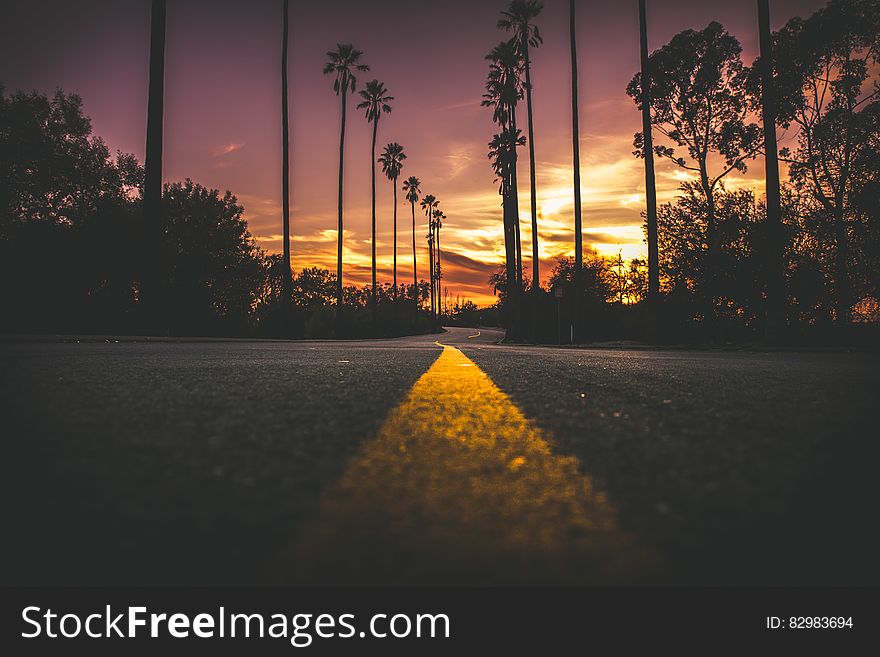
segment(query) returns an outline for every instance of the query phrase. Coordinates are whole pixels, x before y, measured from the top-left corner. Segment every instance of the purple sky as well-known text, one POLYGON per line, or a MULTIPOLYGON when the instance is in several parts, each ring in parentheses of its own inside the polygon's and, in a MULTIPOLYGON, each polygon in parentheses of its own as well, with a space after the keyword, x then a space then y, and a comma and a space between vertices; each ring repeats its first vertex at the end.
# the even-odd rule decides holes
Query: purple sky
MULTIPOLYGON (((376 76, 395 97, 393 112, 380 120, 378 144, 400 141, 408 154, 402 176, 418 175, 424 192, 436 194, 447 216, 442 236, 445 282, 451 292, 485 303, 492 299, 486 280, 503 255, 499 198, 485 154, 494 129, 488 109, 479 106, 487 67, 482 57, 504 36, 494 25, 506 2, 493 0, 302 2, 291 1, 290 67, 293 267, 335 266, 336 186, 339 128, 339 101, 321 70, 327 50, 347 40, 363 51, 371 70, 358 80, 361 84, 376 76)), ((245 207, 252 232, 266 250, 280 251, 280 94, 281 0, 220 1, 168 0, 164 180, 189 177, 208 186, 233 191, 245 207)), ((52 92, 56 86, 81 95, 94 129, 112 148, 144 156, 150 1, 146 0, 4 1, 0 7, 0 81, 8 88, 52 92)), ((632 134, 640 129, 640 115, 624 89, 638 66, 638 25, 636 0, 606 3, 579 1, 577 30, 580 67, 581 161, 586 242, 601 252, 634 256, 643 252, 639 213, 644 205, 642 164, 632 156, 632 134)), ((545 43, 532 54, 542 273, 546 279, 554 259, 573 250, 568 21, 568 1, 548 0, 538 21, 545 43)), ((346 282, 369 280, 369 127, 353 101, 349 106, 346 146, 346 282)), ((747 65, 758 51, 755 1, 648 0, 650 49, 662 46, 677 32, 718 20, 742 42, 747 65)), ((378 194, 380 280, 390 280, 392 242, 391 185, 380 173, 378 194)), ((770 3, 774 30, 794 15, 807 16, 824 3, 819 0, 776 0, 770 3)), ((406 281, 411 275, 410 207, 400 203, 399 276, 406 281)), ((524 257, 530 258, 527 150, 523 152, 519 177, 524 257)), ((661 201, 672 198, 684 172, 658 162, 658 189, 661 201)), ((755 186, 763 194, 759 160, 729 185, 755 186)), ((423 224, 417 232, 420 263, 427 263, 423 224)))

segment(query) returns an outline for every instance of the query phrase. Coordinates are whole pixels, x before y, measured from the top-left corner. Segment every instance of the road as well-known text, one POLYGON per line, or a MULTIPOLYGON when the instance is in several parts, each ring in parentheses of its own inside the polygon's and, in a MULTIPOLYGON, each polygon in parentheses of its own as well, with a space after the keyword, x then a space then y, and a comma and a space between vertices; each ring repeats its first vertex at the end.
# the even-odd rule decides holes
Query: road
POLYGON ((880 584, 876 514, 878 498, 876 419, 878 359, 863 354, 549 348, 494 344, 501 335, 492 330, 450 329, 444 335, 355 342, 143 341, 1 342, 0 352, 4 461, 2 496, 7 529, 0 582, 7 584, 880 584))

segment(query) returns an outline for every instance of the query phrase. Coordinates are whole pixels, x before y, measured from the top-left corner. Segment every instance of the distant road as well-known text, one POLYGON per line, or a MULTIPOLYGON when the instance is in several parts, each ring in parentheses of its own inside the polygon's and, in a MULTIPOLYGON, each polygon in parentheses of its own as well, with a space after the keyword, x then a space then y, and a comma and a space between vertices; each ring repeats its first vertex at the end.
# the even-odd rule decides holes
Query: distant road
POLYGON ((4 517, 17 540, 3 542, 2 583, 710 583, 880 583, 876 507, 878 501, 876 428, 877 357, 861 355, 532 348, 496 344, 502 334, 492 329, 450 329, 445 334, 389 340, 338 342, 21 342, 0 344, 5 461, 12 466, 3 490, 4 517))

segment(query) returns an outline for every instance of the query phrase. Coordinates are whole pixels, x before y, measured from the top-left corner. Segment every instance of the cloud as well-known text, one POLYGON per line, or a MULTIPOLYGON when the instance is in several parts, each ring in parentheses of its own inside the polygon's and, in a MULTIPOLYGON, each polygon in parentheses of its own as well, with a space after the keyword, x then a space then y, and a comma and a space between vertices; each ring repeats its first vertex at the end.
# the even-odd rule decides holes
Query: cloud
POLYGON ((212 154, 215 157, 222 157, 240 150, 246 145, 246 142, 229 142, 213 149, 212 154))

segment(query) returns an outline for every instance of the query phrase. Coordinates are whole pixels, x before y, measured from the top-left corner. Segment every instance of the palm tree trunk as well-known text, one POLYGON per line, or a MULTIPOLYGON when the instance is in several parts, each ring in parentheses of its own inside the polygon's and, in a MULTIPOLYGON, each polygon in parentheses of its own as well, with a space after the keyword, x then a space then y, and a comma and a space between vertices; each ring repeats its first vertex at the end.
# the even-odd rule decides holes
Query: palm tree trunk
POLYGON ((146 140, 143 212, 144 218, 143 224, 149 249, 148 261, 144 269, 144 300, 146 304, 147 317, 151 330, 162 333, 167 330, 165 275, 165 264, 163 238, 163 220, 161 215, 162 185, 164 82, 164 63, 166 4, 165 0, 152 0, 151 22, 149 80, 146 140))
POLYGON ((397 179, 395 176, 392 181, 394 192, 393 228, 393 237, 394 241, 393 248, 393 272, 394 300, 396 301, 398 297, 397 278, 397 179))
POLYGON ((536 170, 534 148, 533 113, 532 104, 532 92, 528 43, 527 39, 523 41, 523 52, 525 63, 527 115, 528 141, 530 160, 530 195, 532 238, 532 322, 532 342, 536 341, 537 335, 538 292, 540 288, 540 271, 538 241, 537 209, 536 200, 536 170))
POLYGON ((442 297, 442 278, 441 257, 440 236, 441 228, 439 223, 436 229, 436 254, 437 262, 436 269, 437 287, 438 309, 438 314, 443 314, 439 302, 442 297))
POLYGON ((415 201, 411 199, 412 221, 412 243, 413 265, 413 291, 415 330, 418 331, 419 297, 417 265, 416 232, 415 205, 415 201))
POLYGON ((575 0, 570 0, 570 43, 572 88, 571 92, 572 110, 573 183, 574 195, 575 265, 574 269, 575 291, 573 298, 573 332, 575 336, 579 336, 579 301, 581 286, 583 252, 582 235, 582 217, 580 177, 579 119, 578 68, 576 41, 575 0))
POLYGON ((768 302, 765 332, 765 341, 774 342, 778 340, 783 329, 785 318, 784 251, 782 236, 780 184, 776 130, 776 101, 772 78, 773 60, 768 0, 758 0, 759 34, 760 48, 762 105, 765 160, 765 183, 767 203, 766 215, 768 244, 766 265, 768 302))
POLYGON ((341 97, 341 125, 339 155, 338 198, 337 250, 337 338, 342 324, 343 295, 343 261, 342 257, 343 251, 343 184, 344 162, 344 150, 346 115, 346 102, 347 82, 343 87, 341 97))
POLYGON ((376 141, 377 137, 378 115, 373 123, 371 151, 371 252, 372 286, 371 303, 372 309, 374 330, 377 329, 376 321, 377 291, 377 272, 376 249, 376 192, 375 188, 376 172, 376 141))
POLYGON ((516 143, 517 127, 515 105, 511 105, 509 109, 510 118, 509 122, 511 137, 511 145, 512 159, 510 177, 511 210, 513 233, 513 244, 515 255, 513 284, 508 279, 508 296, 512 303, 510 324, 514 327, 512 338, 519 339, 521 334, 523 283, 523 267, 519 212, 518 195, 518 155, 516 143))
POLYGON ((414 299, 418 306, 418 283, 417 266, 416 233, 415 206, 415 202, 411 200, 412 216, 412 239, 413 261, 413 275, 414 299))
POLYGON ((282 285, 283 303, 288 306, 291 301, 291 290, 292 286, 291 275, 289 224, 290 213, 289 202, 289 128, 288 105, 288 66, 289 0, 284 0, 283 7, 283 32, 281 74, 282 96, 281 102, 282 120, 282 142, 283 150, 282 173, 282 205, 283 227, 283 280, 282 285))
MULTIPOLYGON (((431 239, 428 244, 429 246, 429 272, 430 284, 429 288, 430 304, 430 310, 432 322, 433 323, 435 312, 434 267, 434 263, 433 240, 431 239)), ((429 234, 433 237, 433 228, 429 225, 429 234)))
POLYGON ((647 297, 650 308, 654 308, 659 298, 659 259, 657 217, 657 204, 651 119, 650 83, 648 69, 648 54, 645 0, 639 0, 641 73, 642 87, 641 101, 642 107, 642 123, 644 140, 643 149, 645 161, 647 238, 648 244, 648 288, 647 297))

